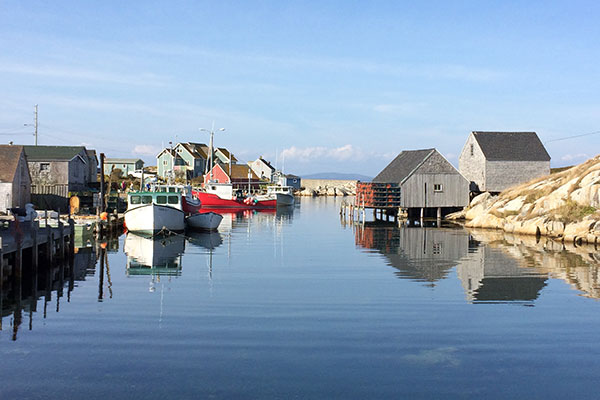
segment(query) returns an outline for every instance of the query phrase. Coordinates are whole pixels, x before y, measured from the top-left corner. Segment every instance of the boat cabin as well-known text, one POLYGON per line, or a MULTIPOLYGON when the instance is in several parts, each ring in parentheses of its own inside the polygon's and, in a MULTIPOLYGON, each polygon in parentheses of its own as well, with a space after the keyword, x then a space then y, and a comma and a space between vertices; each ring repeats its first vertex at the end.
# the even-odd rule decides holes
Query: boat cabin
POLYGON ((142 192, 130 192, 128 195, 128 209, 131 209, 150 204, 162 205, 182 210, 181 192, 162 191, 150 192, 144 191, 142 192))

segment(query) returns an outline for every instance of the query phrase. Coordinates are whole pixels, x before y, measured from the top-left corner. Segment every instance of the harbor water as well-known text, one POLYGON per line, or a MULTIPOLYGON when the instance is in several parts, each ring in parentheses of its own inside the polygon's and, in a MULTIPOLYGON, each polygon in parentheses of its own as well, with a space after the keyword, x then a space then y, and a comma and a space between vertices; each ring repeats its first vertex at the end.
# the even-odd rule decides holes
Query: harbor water
POLYGON ((600 260, 594 248, 565 247, 530 238, 514 237, 491 231, 469 231, 457 226, 425 227, 378 223, 352 224, 339 219, 340 198, 302 198, 295 206, 266 212, 226 214, 218 232, 181 235, 151 239, 128 234, 100 243, 82 243, 70 265, 44 268, 34 282, 24 273, 17 288, 9 275, 2 284, 2 329, 0 333, 0 399, 121 399, 248 398, 354 399, 377 398, 473 398, 500 399, 597 398, 597 381, 600 370, 600 260))

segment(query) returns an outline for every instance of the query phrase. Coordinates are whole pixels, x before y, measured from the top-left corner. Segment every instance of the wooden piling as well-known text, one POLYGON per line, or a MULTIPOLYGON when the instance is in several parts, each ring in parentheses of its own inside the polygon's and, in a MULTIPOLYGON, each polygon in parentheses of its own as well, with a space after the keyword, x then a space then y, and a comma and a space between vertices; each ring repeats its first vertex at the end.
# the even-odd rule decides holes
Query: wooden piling
POLYGON ((59 256, 61 261, 65 259, 65 242, 64 229, 64 225, 60 219, 60 217, 58 221, 59 236, 60 236, 58 240, 59 248, 59 256))

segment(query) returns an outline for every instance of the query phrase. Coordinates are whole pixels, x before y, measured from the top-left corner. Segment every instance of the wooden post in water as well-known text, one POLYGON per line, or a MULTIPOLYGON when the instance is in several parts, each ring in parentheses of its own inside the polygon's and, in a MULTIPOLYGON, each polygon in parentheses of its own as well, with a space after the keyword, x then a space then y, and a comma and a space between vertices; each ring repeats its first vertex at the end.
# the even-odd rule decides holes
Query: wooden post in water
POLYGON ((71 217, 69 220, 69 250, 69 258, 72 259, 74 255, 74 246, 75 248, 74 242, 75 236, 74 225, 74 221, 71 217))
POLYGON ((65 246, 64 229, 64 225, 60 219, 59 217, 58 224, 59 234, 60 236, 58 240, 59 245, 60 257, 60 261, 64 260, 65 256, 65 246))
POLYGON ((33 269, 37 272, 38 264, 39 253, 38 246, 38 237, 39 225, 37 221, 31 221, 31 225, 32 229, 31 231, 33 243, 32 244, 32 261, 31 259, 33 269))

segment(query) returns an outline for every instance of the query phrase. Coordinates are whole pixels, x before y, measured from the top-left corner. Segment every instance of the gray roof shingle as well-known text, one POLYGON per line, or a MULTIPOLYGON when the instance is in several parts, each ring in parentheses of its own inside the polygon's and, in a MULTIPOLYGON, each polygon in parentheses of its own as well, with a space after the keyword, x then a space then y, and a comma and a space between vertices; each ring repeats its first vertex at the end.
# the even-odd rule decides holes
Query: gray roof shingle
POLYGON ((474 131, 473 135, 483 152, 487 160, 492 161, 550 161, 550 157, 539 138, 535 132, 494 132, 474 131))
POLYGON ((429 156, 436 149, 424 149, 422 150, 415 150, 403 151, 374 178, 372 182, 383 183, 399 183, 409 176, 413 170, 429 156))

